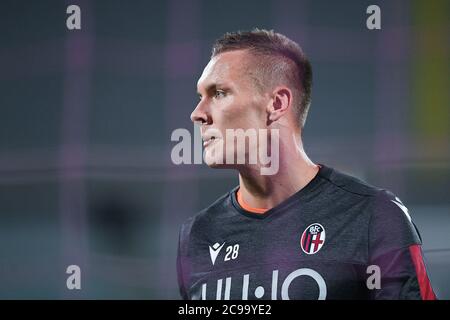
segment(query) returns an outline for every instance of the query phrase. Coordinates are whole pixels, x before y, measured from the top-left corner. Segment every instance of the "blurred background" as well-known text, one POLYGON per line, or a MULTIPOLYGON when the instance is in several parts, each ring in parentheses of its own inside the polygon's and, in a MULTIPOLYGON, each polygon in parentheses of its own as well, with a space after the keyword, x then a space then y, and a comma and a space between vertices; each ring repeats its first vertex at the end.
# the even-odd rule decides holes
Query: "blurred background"
POLYGON ((229 1, 172 0, 166 1, 60 1, 16 1, 1 1, 0 13, 0 298, 86 299, 179 299, 175 264, 179 227, 183 221, 211 203, 238 183, 236 172, 210 169, 203 165, 173 165, 170 156, 172 148, 171 133, 178 128, 194 129, 189 117, 197 102, 196 82, 209 58, 212 42, 226 32, 261 27, 283 33, 300 44, 312 62, 314 78, 313 99, 304 135, 305 148, 311 159, 390 190, 400 197, 407 206, 423 237, 425 257, 434 289, 441 299, 450 299, 450 123, 449 30, 450 2, 446 0, 422 1, 348 1, 287 0, 229 1), (373 3, 381 7, 381 30, 368 30, 366 8, 373 3), (81 30, 68 30, 66 9, 71 3, 81 7, 81 30), (81 268, 81 290, 68 290, 66 268, 73 263, 81 268))

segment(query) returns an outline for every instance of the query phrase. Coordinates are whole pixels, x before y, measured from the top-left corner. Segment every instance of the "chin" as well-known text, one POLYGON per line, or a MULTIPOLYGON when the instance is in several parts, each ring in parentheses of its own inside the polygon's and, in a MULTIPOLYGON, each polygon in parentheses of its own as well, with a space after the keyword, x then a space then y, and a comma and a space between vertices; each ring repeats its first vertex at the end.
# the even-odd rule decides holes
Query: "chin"
POLYGON ((221 163, 212 157, 205 157, 204 161, 208 167, 213 168, 223 168, 227 166, 223 163, 224 161, 221 163))
POLYGON ((207 164, 209 168, 216 169, 222 169, 226 167, 222 164, 212 163, 205 163, 207 164))
POLYGON ((226 164, 225 161, 227 160, 223 159, 218 159, 212 156, 208 156, 208 154, 206 154, 204 158, 204 163, 209 167, 215 169, 229 169, 234 167, 236 165, 230 164, 226 164))

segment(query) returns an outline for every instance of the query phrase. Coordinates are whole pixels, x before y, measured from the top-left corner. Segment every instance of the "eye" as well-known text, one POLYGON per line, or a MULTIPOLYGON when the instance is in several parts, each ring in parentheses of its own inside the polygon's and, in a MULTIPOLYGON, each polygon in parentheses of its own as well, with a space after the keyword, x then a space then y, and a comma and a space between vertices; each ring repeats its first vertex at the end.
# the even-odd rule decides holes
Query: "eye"
POLYGON ((215 98, 220 98, 225 96, 226 94, 226 92, 222 90, 216 90, 215 93, 215 98))

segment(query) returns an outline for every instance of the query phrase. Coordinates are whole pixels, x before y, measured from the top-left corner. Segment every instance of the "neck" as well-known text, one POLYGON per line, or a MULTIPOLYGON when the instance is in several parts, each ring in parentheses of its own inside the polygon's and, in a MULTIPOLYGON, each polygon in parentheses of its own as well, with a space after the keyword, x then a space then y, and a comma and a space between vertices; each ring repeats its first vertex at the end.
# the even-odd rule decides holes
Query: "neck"
POLYGON ((314 178, 320 168, 310 160, 304 151, 302 143, 299 135, 293 135, 290 137, 280 137, 280 150, 279 169, 277 173, 273 175, 261 175, 260 171, 258 166, 239 168, 239 178, 240 190, 242 198, 249 206, 257 208, 273 208, 303 188, 314 178))

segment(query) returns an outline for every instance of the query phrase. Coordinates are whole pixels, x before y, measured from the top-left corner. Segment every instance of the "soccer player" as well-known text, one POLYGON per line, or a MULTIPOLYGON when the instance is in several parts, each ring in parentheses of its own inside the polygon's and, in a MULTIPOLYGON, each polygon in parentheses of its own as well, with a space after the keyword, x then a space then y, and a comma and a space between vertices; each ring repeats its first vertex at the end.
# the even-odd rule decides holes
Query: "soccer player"
POLYGON ((250 32, 228 33, 214 43, 211 58, 197 84, 200 100, 191 116, 192 121, 199 123, 205 148, 204 159, 210 167, 235 169, 239 175, 239 185, 184 223, 180 231, 177 264, 180 293, 184 299, 422 299, 436 299, 427 274, 422 256, 420 235, 402 201, 389 191, 375 187, 323 164, 314 164, 303 150, 302 133, 311 100, 312 72, 311 65, 298 44, 276 32, 256 29, 250 32), (267 167, 267 163, 246 161, 254 145, 247 148, 226 148, 237 144, 229 141, 225 131, 230 129, 255 130, 268 133, 268 143, 278 138, 277 150, 270 148, 270 153, 277 154, 277 171, 271 174, 261 174, 261 168, 267 167), (246 159, 243 164, 225 161, 231 151, 233 155, 244 151, 246 159))

